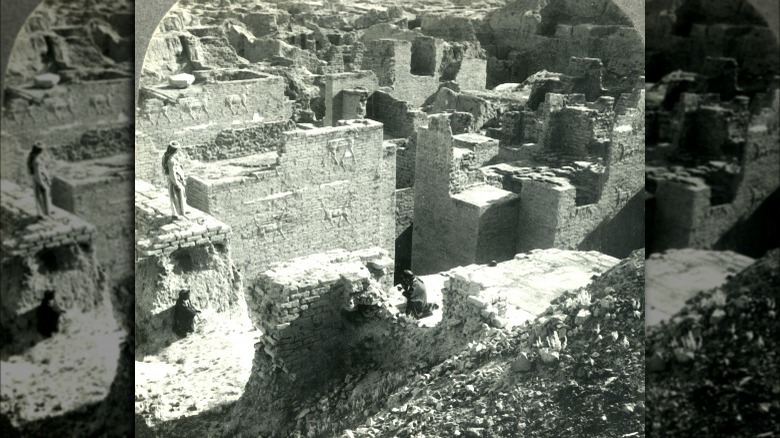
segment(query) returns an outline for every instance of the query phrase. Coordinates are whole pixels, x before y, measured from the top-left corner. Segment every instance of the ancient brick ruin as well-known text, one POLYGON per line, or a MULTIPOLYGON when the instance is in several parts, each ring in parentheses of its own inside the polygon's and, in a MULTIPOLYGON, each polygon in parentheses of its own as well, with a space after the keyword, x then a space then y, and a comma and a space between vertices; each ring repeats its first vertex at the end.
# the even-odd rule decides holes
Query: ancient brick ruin
POLYGON ((656 5, 648 17, 648 57, 656 62, 648 74, 647 191, 650 195, 647 207, 649 250, 655 252, 672 248, 731 249, 756 257, 779 242, 776 235, 769 235, 764 231, 772 227, 771 211, 777 204, 780 177, 776 171, 780 149, 780 127, 777 122, 780 111, 780 57, 777 53, 777 39, 758 10, 747 2, 721 2, 706 8, 687 3, 680 6, 675 19, 669 13, 671 6, 656 5))
MULTIPOLYGON (((333 3, 232 4, 181 1, 167 13, 141 53, 145 58, 136 105, 136 258, 141 306, 136 308, 139 331, 149 334, 142 340, 162 347, 160 327, 177 288, 190 284, 201 305, 231 317, 233 310, 210 305, 219 288, 230 302, 245 300, 253 325, 262 331, 249 384, 233 418, 256 433, 281 432, 285 414, 249 427, 245 410, 265 399, 269 412, 289 402, 289 391, 307 381, 313 391, 363 359, 353 356, 366 337, 353 322, 369 313, 389 324, 398 311, 392 303, 399 273, 408 268, 426 276, 458 268, 506 273, 524 265, 522 254, 543 248, 573 264, 594 265, 582 281, 643 245, 641 193, 644 157, 643 41, 631 18, 613 1, 599 1, 597 17, 576 2, 560 0, 537 4, 479 5, 472 11, 445 3, 409 6, 333 3), (160 161, 169 141, 180 141, 190 219, 171 220, 160 161), (196 251, 198 261, 185 269, 174 255, 196 251), (502 268, 484 267, 493 260, 502 268)), ((459 313, 475 316, 468 325, 506 327, 504 310, 487 308, 470 286, 451 283, 442 303, 450 321, 459 313)), ((490 290, 507 299, 528 293, 521 281, 515 289, 503 283, 490 290)), ((546 302, 564 290, 558 288, 530 299, 546 302)), ((528 320, 539 312, 513 310, 509 320, 524 312, 528 320)), ((562 268, 551 276, 580 273, 562 268)))
MULTIPOLYGON (((129 357, 124 364, 117 362, 121 339, 134 328, 129 304, 133 298, 130 278, 134 274, 132 201, 132 78, 129 61, 133 54, 133 27, 122 22, 131 18, 132 6, 118 1, 109 8, 84 8, 66 2, 48 1, 42 3, 26 21, 9 56, 7 71, 3 72, 2 125, 2 166, 0 172, 2 191, 2 351, 4 371, 11 355, 13 363, 33 366, 28 374, 4 374, 2 414, 10 416, 15 426, 37 428, 35 421, 64 414, 97 403, 105 397, 118 368, 130 366, 129 357), (33 181, 26 162, 33 144, 39 141, 44 144, 44 159, 51 176, 52 216, 38 219, 33 192, 33 181), (36 310, 47 288, 55 291, 58 304, 65 312, 60 322, 60 334, 45 340, 36 332, 36 310), (9 404, 11 391, 19 395, 9 404), (47 376, 56 376, 56 386, 47 376)), ((116 382, 116 390, 128 394, 132 385, 122 376, 116 382)), ((84 418, 89 418, 95 409, 86 407, 84 418)))

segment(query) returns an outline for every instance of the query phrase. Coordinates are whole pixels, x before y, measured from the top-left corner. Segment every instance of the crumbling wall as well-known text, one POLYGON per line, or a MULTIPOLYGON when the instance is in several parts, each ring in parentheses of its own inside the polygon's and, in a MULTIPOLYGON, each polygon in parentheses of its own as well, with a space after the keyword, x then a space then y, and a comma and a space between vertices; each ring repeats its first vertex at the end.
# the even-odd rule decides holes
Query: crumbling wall
MULTIPOLYGON (((507 244, 514 232, 511 228, 515 221, 505 222, 506 217, 517 217, 517 196, 510 192, 481 183, 474 174, 478 167, 474 153, 463 148, 454 148, 449 115, 435 115, 428 118, 428 127, 418 130, 414 200, 414 225, 412 243, 412 270, 423 275, 449 269, 455 266, 510 257, 514 254, 514 248, 507 244), (470 164, 464 164, 467 157, 470 164)), ((483 137, 484 142, 491 140, 483 137)))
POLYGON ((325 115, 323 121, 323 126, 335 126, 339 120, 353 117, 347 117, 343 109, 344 90, 363 88, 369 95, 378 88, 377 76, 372 71, 356 71, 352 72, 335 74, 329 74, 324 77, 325 87, 323 95, 325 103, 325 115))
POLYGON ((244 392, 233 412, 233 426, 256 433, 274 435, 288 427, 294 397, 304 397, 317 391, 333 377, 341 378, 350 365, 357 341, 348 327, 354 323, 349 317, 385 303, 387 288, 391 285, 393 260, 387 252, 377 247, 351 252, 339 249, 275 264, 259 276, 247 289, 246 298, 253 324, 265 333, 256 351, 251 375, 244 392))
POLYGON ((31 144, 37 140, 52 145, 62 145, 70 143, 79 143, 85 132, 99 126, 129 125, 133 112, 132 93, 131 94, 132 81, 124 79, 93 80, 64 83, 42 92, 34 89, 35 93, 23 91, 25 98, 12 98, 7 100, 2 116, 3 130, 7 133, 16 136, 22 144, 31 144))
MULTIPOLYGON (((718 181, 705 174, 697 173, 697 168, 670 170, 654 169, 648 175, 655 198, 656 211, 653 226, 657 231, 654 246, 655 250, 686 247, 703 248, 718 248, 725 244, 729 232, 751 217, 780 185, 780 179, 776 171, 777 158, 780 153, 780 144, 777 117, 780 99, 780 90, 773 86, 764 97, 755 99, 755 107, 749 115, 746 109, 730 118, 727 126, 728 136, 718 143, 735 143, 740 146, 730 151, 725 147, 715 155, 722 160, 730 154, 736 154, 731 165, 737 173, 723 186, 717 186, 718 181)), ((685 101, 689 104, 693 101, 695 111, 697 99, 695 95, 684 94, 685 101)), ((717 167, 718 163, 713 161, 707 165, 717 167)))
POLYGON ((191 205, 210 214, 231 226, 237 238, 232 245, 235 262, 248 279, 261 272, 272 262, 302 256, 340 247, 352 250, 375 245, 392 252, 395 235, 394 203, 395 181, 394 146, 385 147, 382 140, 382 126, 378 123, 366 120, 341 126, 284 132, 284 145, 277 164, 224 178, 221 172, 212 178, 206 168, 188 179, 188 198, 191 205))
POLYGON ((569 251, 551 248, 518 254, 513 258, 493 266, 471 265, 455 268, 447 272, 443 291, 443 318, 441 324, 449 329, 467 336, 481 329, 483 323, 498 328, 511 328, 532 320, 547 309, 550 302, 565 292, 586 286, 594 276, 605 272, 618 263, 618 259, 596 252, 569 251))
POLYGON ((417 127, 423 122, 420 119, 426 115, 420 111, 415 109, 407 102, 394 98, 390 93, 380 90, 373 92, 367 102, 366 109, 366 116, 371 119, 378 121, 384 124, 384 131, 386 136, 398 138, 406 138, 414 134, 417 127))
POLYGON ((2 203, 0 207, 0 224, 2 228, 2 250, 0 254, 3 274, 0 283, 0 291, 3 297, 1 310, 4 344, 26 347, 25 341, 36 336, 35 323, 35 308, 39 305, 45 290, 55 290, 57 303, 68 312, 87 313, 110 309, 104 278, 100 273, 92 247, 95 230, 94 226, 56 207, 51 218, 38 221, 32 192, 7 181, 2 181, 2 203))
MULTIPOLYGON (((366 42, 366 51, 363 57, 363 68, 373 70, 379 79, 379 85, 392 87, 391 94, 397 99, 408 102, 414 107, 419 107, 438 89, 443 74, 450 64, 443 61, 449 46, 446 42, 431 37, 421 36, 412 41, 381 39, 366 42)), ((462 81, 471 88, 484 89, 483 72, 487 65, 485 60, 481 59, 481 52, 477 50, 465 50, 455 80, 462 81)))
POLYGON ((489 65, 487 82, 489 88, 508 82, 519 83, 540 70, 564 72, 570 56, 601 58, 605 68, 605 83, 608 87, 622 86, 625 78, 630 78, 644 71, 644 43, 641 33, 625 13, 610 0, 599 0, 599 6, 583 7, 575 2, 564 1, 542 2, 530 7, 525 2, 513 2, 490 13, 487 21, 494 46, 490 48, 489 65), (593 14, 592 10, 600 10, 599 14, 593 14))
POLYGON ((335 250, 274 265, 260 276, 247 290, 247 301, 253 323, 265 333, 261 340, 264 352, 272 357, 275 364, 303 381, 325 380, 338 367, 347 344, 343 338, 345 320, 342 315, 342 309, 349 309, 366 300, 365 294, 383 295, 391 280, 393 260, 388 257, 388 253, 378 248, 372 248, 351 253, 341 250, 335 250), (312 357, 319 358, 315 363, 312 357))
POLYGON ((238 318, 246 314, 242 294, 243 289, 242 278, 233 265, 228 247, 207 242, 177 249, 170 253, 146 257, 136 262, 135 310, 136 350, 138 354, 155 350, 168 344, 176 338, 172 331, 173 317, 172 310, 181 289, 191 290, 191 301, 194 307, 207 313, 219 313, 226 317, 238 318))
POLYGON ((187 213, 189 220, 174 220, 169 214, 170 200, 165 192, 143 181, 135 180, 136 263, 135 278, 135 309, 136 347, 143 346, 145 352, 154 350, 175 339, 172 330, 172 308, 181 289, 190 289, 192 303, 199 309, 238 318, 245 315, 242 280, 232 261, 229 244, 230 227, 214 218, 189 206, 187 213))
POLYGON ((207 143, 211 139, 213 130, 217 126, 234 129, 250 126, 260 121, 281 121, 289 119, 291 112, 291 106, 285 95, 285 81, 282 77, 241 70, 218 70, 200 74, 199 81, 183 90, 168 90, 164 87, 150 88, 143 88, 140 92, 136 119, 137 129, 150 138, 152 142, 160 147, 165 147, 171 140, 178 140, 184 145, 207 143), (211 125, 213 129, 203 129, 205 124, 211 125))

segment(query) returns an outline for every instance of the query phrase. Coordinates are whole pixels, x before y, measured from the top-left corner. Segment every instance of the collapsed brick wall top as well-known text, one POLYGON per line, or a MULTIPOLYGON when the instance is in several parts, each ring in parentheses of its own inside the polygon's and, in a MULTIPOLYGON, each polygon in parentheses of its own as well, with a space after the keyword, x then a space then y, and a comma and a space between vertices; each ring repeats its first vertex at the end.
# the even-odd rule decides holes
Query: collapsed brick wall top
POLYGON ((2 248, 4 257, 32 255, 41 250, 79 243, 91 243, 95 230, 94 226, 63 210, 53 206, 51 216, 41 220, 37 219, 37 212, 33 193, 31 189, 24 189, 10 181, 2 180, 0 186, 2 191, 0 217, 0 224, 2 224, 2 248))
POLYGON ((136 180, 135 185, 136 225, 136 259, 169 254, 178 249, 209 243, 226 243, 230 230, 229 226, 193 207, 189 207, 186 212, 187 219, 174 220, 171 216, 170 207, 170 199, 164 191, 157 189, 144 181, 136 180))

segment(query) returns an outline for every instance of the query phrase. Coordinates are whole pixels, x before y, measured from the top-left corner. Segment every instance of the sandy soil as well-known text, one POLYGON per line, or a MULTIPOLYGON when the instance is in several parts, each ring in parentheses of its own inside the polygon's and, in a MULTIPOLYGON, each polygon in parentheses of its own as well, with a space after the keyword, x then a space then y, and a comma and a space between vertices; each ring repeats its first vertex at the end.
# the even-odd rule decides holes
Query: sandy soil
POLYGON ((25 423, 63 414, 102 400, 107 394, 116 372, 121 342, 125 334, 116 324, 90 317, 63 320, 62 331, 51 338, 42 341, 23 353, 11 356, 0 362, 2 393, 0 397, 0 411, 8 416, 14 425, 25 423))
POLYGON ((205 322, 196 325, 196 332, 187 337, 174 343, 153 355, 145 356, 143 360, 135 362, 135 412, 141 415, 150 426, 156 426, 162 423, 181 418, 198 415, 215 407, 235 401, 241 396, 250 374, 255 350, 254 345, 262 334, 253 328, 248 321, 223 320, 212 315, 204 315, 205 322))

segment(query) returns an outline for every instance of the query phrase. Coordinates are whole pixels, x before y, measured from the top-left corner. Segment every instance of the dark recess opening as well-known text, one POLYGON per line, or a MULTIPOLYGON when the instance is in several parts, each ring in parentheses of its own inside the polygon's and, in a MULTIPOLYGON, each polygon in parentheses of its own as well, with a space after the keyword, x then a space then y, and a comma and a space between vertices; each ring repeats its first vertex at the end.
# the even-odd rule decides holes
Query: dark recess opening
POLYGON ((44 249, 40 251, 35 255, 36 261, 39 267, 39 273, 45 274, 75 269, 77 263, 77 259, 79 252, 77 245, 66 245, 66 246, 44 249))
POLYGON ((412 44, 411 65, 411 74, 421 76, 434 76, 436 65, 436 52, 435 43, 433 38, 423 38, 425 37, 415 39, 412 44))

